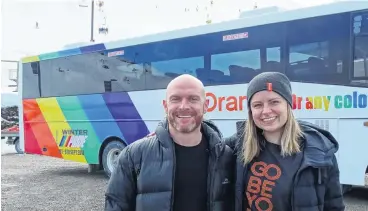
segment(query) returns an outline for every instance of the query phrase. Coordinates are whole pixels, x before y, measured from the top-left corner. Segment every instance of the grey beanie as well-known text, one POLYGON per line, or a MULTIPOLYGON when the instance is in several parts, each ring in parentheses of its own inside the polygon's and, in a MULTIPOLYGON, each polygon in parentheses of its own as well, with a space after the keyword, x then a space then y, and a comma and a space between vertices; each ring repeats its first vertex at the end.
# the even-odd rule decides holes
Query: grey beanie
POLYGON ((292 106, 292 94, 291 85, 289 80, 287 76, 281 73, 277 72, 265 72, 261 73, 256 76, 249 82, 247 92, 248 103, 248 107, 249 109, 250 101, 254 94, 260 91, 267 90, 273 91, 279 94, 280 95, 292 106))

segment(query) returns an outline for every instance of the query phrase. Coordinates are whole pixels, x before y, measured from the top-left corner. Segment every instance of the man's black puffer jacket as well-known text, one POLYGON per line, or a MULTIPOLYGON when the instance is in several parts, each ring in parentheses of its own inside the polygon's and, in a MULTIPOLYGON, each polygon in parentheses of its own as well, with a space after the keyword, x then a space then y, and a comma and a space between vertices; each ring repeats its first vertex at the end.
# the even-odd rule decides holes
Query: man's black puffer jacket
MULTIPOLYGON (((168 124, 166 119, 157 126, 155 133, 133 143, 125 148, 120 155, 117 168, 113 173, 110 179, 106 193, 105 210, 110 211, 171 211, 173 206, 174 183, 175 169, 175 152, 173 142, 168 132, 168 124)), ((234 209, 234 172, 235 162, 232 150, 222 140, 222 136, 217 127, 209 121, 203 121, 202 126, 202 131, 205 135, 209 143, 209 155, 208 194, 208 211, 229 211, 234 209)))

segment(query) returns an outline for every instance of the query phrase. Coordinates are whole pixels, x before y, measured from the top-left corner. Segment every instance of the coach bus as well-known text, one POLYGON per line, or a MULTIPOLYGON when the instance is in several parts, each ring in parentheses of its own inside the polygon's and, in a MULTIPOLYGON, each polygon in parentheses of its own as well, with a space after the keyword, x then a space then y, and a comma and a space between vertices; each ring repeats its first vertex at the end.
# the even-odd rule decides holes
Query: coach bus
POLYGON ((247 83, 257 74, 267 71, 277 71, 285 73, 292 80, 293 92, 293 108, 297 118, 317 124, 331 132, 339 142, 338 161, 341 172, 341 180, 342 184, 363 186, 368 162, 368 1, 357 2, 349 1, 287 11, 270 13, 223 22, 128 39, 97 44, 24 58, 21 62, 20 80, 22 104, 21 109, 21 134, 24 138, 24 152, 54 157, 88 164, 95 167, 99 166, 109 176, 113 170, 118 154, 124 147, 154 131, 158 122, 165 116, 162 101, 165 97, 165 88, 172 79, 181 74, 190 74, 200 79, 206 87, 209 106, 206 117, 216 122, 226 138, 236 132, 236 122, 246 119, 246 96, 247 83))

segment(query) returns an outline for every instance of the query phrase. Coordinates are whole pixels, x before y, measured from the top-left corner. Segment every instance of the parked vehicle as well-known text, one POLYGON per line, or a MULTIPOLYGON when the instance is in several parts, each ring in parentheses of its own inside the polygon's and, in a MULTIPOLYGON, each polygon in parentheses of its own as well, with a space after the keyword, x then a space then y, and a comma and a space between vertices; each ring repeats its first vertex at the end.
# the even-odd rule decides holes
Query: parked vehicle
POLYGON ((12 92, 10 93, 1 93, 1 141, 6 141, 6 144, 10 145, 14 145, 17 153, 24 153, 20 144, 19 133, 19 124, 18 97, 18 93, 14 93, 12 92))

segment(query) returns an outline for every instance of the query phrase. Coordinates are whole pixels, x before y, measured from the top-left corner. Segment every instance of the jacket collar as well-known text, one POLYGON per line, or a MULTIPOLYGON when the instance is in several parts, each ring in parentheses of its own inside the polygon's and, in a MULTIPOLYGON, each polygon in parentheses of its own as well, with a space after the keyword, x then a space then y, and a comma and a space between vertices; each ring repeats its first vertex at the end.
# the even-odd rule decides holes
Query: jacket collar
POLYGON ((299 121, 299 123, 303 132, 302 146, 304 149, 304 160, 303 165, 307 166, 318 167, 326 167, 333 166, 333 158, 334 154, 338 151, 339 146, 337 141, 330 132, 310 123, 302 121, 299 121))
MULTIPOLYGON (((311 123, 299 120, 298 121, 303 132, 303 137, 301 141, 301 147, 303 150, 303 162, 302 164, 305 168, 306 166, 321 167, 328 167, 333 165, 333 158, 334 154, 338 151, 339 145, 337 141, 330 132, 319 127, 311 123)), ((236 145, 237 153, 241 153, 241 149, 243 146, 243 141, 245 129, 246 120, 237 122, 237 134, 239 139, 236 145)))

